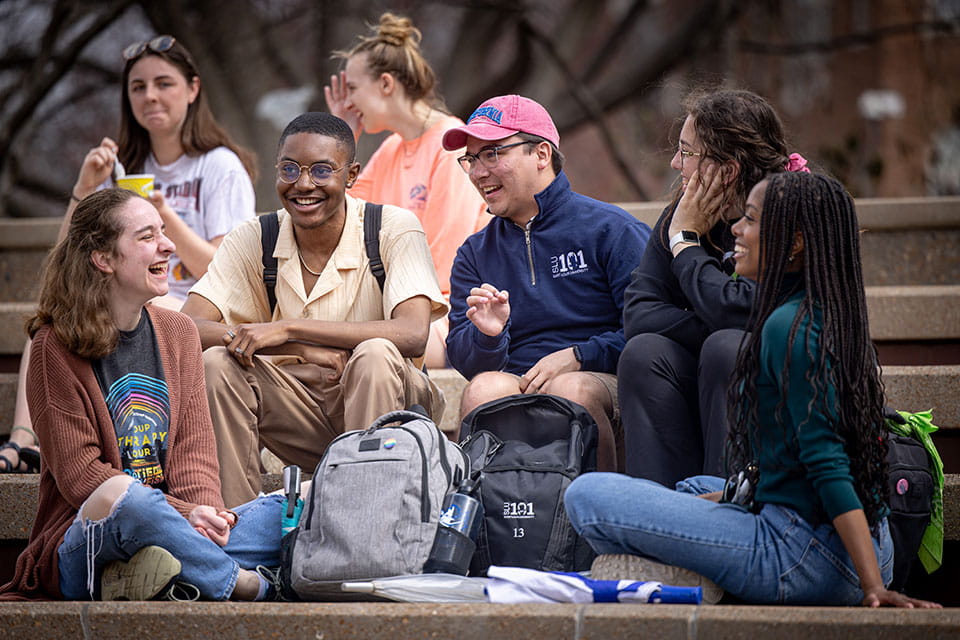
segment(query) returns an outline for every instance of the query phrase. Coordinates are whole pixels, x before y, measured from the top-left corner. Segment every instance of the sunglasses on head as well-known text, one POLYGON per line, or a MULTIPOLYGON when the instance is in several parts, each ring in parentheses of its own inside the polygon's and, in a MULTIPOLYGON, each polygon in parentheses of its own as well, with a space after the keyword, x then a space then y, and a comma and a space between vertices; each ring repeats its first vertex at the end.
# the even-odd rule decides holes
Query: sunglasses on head
POLYGON ((123 51, 123 58, 128 61, 138 57, 144 53, 147 49, 155 53, 163 53, 169 51, 176 42, 175 36, 167 35, 160 35, 150 40, 138 42, 132 44, 126 47, 123 51))

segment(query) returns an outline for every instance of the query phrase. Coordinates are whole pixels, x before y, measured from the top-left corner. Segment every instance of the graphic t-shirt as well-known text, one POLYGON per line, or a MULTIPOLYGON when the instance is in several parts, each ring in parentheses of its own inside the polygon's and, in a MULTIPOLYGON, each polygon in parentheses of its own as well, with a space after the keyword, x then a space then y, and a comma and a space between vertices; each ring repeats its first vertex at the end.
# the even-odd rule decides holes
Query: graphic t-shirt
MULTIPOLYGON (((255 198, 252 183, 239 158, 226 147, 219 147, 199 156, 182 155, 170 165, 158 165, 152 153, 144 161, 144 173, 152 173, 155 177, 155 188, 161 190, 168 204, 198 236, 208 241, 226 234, 239 224, 255 216, 255 198)), ((177 254, 170 256, 169 279, 169 294, 184 300, 190 288, 198 280, 181 261, 177 254)))
MULTIPOLYGON (((238 156, 228 148, 222 146, 198 156, 182 155, 169 165, 159 165, 152 153, 145 159, 142 173, 154 174, 155 188, 162 191, 167 203, 199 237, 209 241, 226 234, 242 222, 255 217, 255 195, 251 180, 238 156)), ((184 301, 190 289, 197 280, 176 253, 171 255, 168 274, 169 295, 184 301)), ((115 186, 113 179, 108 179, 97 188, 103 189, 115 186)))
POLYGON ((169 396, 153 326, 147 312, 143 309, 139 324, 134 330, 120 333, 118 345, 114 352, 102 359, 93 361, 93 369, 114 423, 123 471, 147 485, 166 491, 164 468, 169 424, 169 396))

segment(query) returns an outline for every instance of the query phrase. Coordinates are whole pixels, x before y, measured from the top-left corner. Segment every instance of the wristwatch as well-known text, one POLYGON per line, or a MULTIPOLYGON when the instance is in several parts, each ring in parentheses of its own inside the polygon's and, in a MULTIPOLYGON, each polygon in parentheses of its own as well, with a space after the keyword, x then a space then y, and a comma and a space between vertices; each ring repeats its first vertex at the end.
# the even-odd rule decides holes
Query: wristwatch
POLYGON ((683 230, 670 238, 669 243, 669 248, 672 253, 675 246, 681 243, 688 243, 700 245, 700 240, 699 236, 696 232, 689 230, 683 230))

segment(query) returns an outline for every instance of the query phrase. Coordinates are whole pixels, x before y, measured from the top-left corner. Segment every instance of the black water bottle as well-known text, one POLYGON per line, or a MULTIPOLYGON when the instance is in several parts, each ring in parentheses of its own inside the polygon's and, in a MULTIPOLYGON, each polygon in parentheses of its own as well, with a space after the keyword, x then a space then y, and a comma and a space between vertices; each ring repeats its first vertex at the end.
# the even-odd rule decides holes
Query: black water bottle
POLYGON ((483 511, 481 504, 473 495, 478 483, 477 478, 470 478, 461 483, 457 491, 446 496, 444 502, 437 532, 431 551, 423 569, 423 573, 446 573, 466 575, 476 547, 476 539, 479 532, 483 511))

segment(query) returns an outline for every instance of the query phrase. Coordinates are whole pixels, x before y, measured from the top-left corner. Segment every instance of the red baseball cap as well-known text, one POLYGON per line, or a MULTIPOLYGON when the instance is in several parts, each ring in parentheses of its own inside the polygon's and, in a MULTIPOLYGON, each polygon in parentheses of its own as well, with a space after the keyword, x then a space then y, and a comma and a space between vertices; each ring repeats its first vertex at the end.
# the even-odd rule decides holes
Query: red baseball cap
POLYGON ((442 141, 443 148, 449 151, 465 147, 469 136, 488 141, 502 139, 521 132, 539 136, 559 147, 559 134, 552 119, 544 107, 531 99, 517 95, 507 95, 492 98, 481 104, 471 115, 464 126, 451 129, 445 132, 442 141))

